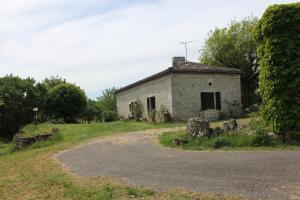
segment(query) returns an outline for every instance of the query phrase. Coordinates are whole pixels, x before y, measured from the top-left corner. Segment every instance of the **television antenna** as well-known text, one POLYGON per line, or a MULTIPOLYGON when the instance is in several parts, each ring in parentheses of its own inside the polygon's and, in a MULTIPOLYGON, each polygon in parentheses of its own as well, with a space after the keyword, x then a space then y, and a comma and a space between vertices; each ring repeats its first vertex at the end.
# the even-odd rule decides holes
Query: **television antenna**
POLYGON ((190 41, 184 41, 179 43, 182 44, 185 46, 185 58, 187 62, 188 57, 187 59, 188 55, 187 48, 187 44, 194 43, 194 42, 198 42, 201 40, 194 40, 190 41))

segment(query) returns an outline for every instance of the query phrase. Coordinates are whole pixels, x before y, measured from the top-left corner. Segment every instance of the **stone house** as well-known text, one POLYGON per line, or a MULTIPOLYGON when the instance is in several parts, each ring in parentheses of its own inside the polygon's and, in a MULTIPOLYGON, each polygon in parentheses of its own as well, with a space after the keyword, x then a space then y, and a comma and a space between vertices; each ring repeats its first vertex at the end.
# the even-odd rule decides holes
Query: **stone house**
POLYGON ((241 71, 238 69, 216 66, 212 66, 191 62, 186 62, 184 57, 173 57, 173 65, 165 70, 146 78, 131 84, 122 88, 117 91, 117 108, 119 116, 125 118, 133 116, 135 106, 139 104, 142 111, 142 118, 149 118, 151 113, 158 113, 162 110, 167 111, 174 120, 186 120, 187 118, 200 115, 209 119, 214 119, 218 118, 220 114, 228 112, 239 113, 241 108, 241 71))

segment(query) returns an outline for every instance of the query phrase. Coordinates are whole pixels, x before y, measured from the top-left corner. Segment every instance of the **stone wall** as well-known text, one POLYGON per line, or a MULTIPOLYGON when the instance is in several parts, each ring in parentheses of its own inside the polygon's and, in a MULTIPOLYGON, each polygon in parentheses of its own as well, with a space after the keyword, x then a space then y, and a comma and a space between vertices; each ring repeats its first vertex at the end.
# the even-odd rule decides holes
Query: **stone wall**
MULTIPOLYGON (((200 114, 201 104, 201 98, 200 96, 201 92, 221 92, 221 111, 225 112, 228 111, 231 102, 235 101, 241 104, 241 94, 240 75, 238 74, 230 75, 232 74, 174 74, 172 77, 172 88, 173 110, 173 115, 175 119, 181 120, 185 120, 190 117, 197 116, 200 114), (211 82, 211 85, 208 83, 211 82)), ((202 113, 203 117, 209 119, 213 119, 217 118, 220 111, 212 109, 211 110, 207 110, 202 113)))
MULTIPOLYGON (((117 94, 117 107, 119 116, 126 118, 130 115, 129 104, 139 99, 142 104, 144 112, 143 113, 143 118, 148 118, 147 109, 147 97, 155 96, 156 100, 156 108, 159 109, 161 105, 165 105, 169 111, 172 117, 176 120, 185 120, 191 117, 200 115, 201 104, 201 100, 200 96, 201 92, 221 92, 221 112, 225 112, 229 110, 229 104, 235 101, 240 104, 241 102, 241 95, 240 74, 171 74, 166 76, 150 81, 124 91, 117 94), (210 81, 212 85, 208 85, 210 81)), ((201 113, 203 118, 214 119, 218 117, 220 111, 212 109, 201 113)))
POLYGON ((131 115, 129 108, 129 104, 139 99, 142 104, 143 108, 143 118, 148 118, 147 109, 147 97, 150 97, 155 96, 157 110, 159 109, 161 105, 165 105, 168 110, 172 116, 172 106, 171 83, 171 75, 168 75, 145 83, 144 83, 133 88, 131 88, 125 91, 123 91, 117 94, 117 108, 119 116, 126 118, 130 115, 131 115))

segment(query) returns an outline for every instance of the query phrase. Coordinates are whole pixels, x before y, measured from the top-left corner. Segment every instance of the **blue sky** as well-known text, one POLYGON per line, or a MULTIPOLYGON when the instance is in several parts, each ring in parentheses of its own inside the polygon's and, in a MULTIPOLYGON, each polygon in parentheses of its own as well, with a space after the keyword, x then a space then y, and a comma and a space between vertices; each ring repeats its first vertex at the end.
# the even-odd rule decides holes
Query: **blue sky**
POLYGON ((251 15, 260 17, 269 4, 296 2, 297 1, 279 0, 229 0, 225 1, 211 0, 207 1, 195 0, 99 0, 0 0, 0 76, 12 74, 24 77, 33 77, 39 81, 52 75, 57 75, 65 78, 70 82, 75 83, 84 89, 89 97, 96 98, 104 88, 115 86, 121 87, 169 67, 173 56, 184 56, 184 48, 178 42, 188 40, 201 40, 188 45, 189 61, 197 61, 202 46, 208 32, 216 27, 225 27, 234 19, 239 20, 251 15))

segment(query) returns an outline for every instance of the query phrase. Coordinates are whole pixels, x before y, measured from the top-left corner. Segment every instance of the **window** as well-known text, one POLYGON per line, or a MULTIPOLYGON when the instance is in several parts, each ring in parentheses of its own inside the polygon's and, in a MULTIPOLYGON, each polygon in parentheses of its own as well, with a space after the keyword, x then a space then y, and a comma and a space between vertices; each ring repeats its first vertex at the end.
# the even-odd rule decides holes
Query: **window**
POLYGON ((216 93, 210 92, 202 92, 201 95, 201 110, 203 110, 203 111, 208 109, 212 109, 221 110, 221 97, 220 92, 214 92, 216 93))
POLYGON ((129 110, 132 114, 133 110, 133 107, 131 102, 129 105, 129 110))
POLYGON ((156 103, 154 95, 153 97, 148 97, 147 100, 147 109, 148 113, 149 113, 156 110, 156 103))
POLYGON ((137 106, 137 102, 131 102, 129 105, 129 110, 133 115, 134 113, 135 107, 137 106))

